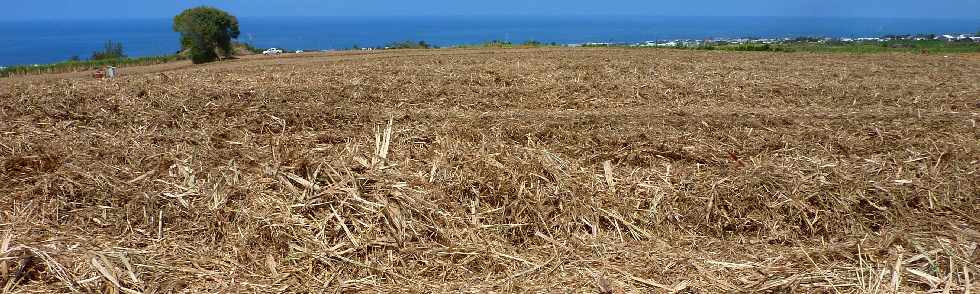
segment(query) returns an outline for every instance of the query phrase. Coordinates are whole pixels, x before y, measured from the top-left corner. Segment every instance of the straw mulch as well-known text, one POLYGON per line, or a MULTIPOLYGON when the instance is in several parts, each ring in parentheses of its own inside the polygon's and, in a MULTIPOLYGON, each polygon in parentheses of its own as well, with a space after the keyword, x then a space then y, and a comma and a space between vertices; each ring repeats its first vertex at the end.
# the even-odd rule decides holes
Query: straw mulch
POLYGON ((124 76, 114 80, 5 80, 0 85, 0 283, 5 292, 102 292, 125 293, 211 292, 541 292, 622 293, 812 292, 857 293, 925 292, 980 293, 980 174, 980 61, 974 56, 737 53, 660 50, 573 49, 403 51, 242 60, 164 72, 124 76))

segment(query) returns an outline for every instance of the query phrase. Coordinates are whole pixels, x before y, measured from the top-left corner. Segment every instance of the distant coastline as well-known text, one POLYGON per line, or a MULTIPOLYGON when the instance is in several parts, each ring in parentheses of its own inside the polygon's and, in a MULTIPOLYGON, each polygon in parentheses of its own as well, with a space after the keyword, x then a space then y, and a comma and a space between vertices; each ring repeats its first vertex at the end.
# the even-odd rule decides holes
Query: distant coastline
MULTIPOLYGON (((568 44, 546 43, 532 40, 519 43, 514 43, 498 40, 475 44, 442 47, 422 41, 399 41, 376 47, 355 47, 343 49, 309 49, 287 50, 276 48, 282 54, 314 52, 392 50, 409 49, 470 48, 526 48, 549 47, 610 47, 633 48, 663 48, 684 50, 757 51, 784 52, 816 52, 861 53, 899 52, 928 54, 932 53, 939 54, 980 52, 980 36, 964 34, 954 35, 933 35, 894 35, 879 37, 845 38, 826 38, 804 37, 775 39, 753 38, 690 40, 649 41, 638 43, 608 43, 594 42, 578 44, 568 44)), ((44 73, 58 73, 89 70, 111 66, 133 66, 165 63, 187 59, 179 53, 171 55, 84 61, 66 61, 54 63, 12 66, 0 66, 0 78, 18 75, 26 75, 44 73)), ((248 44, 241 44, 245 51, 257 54, 265 49, 253 47, 248 44)))
MULTIPOLYGON (((670 42, 693 44, 699 42, 766 42, 758 40, 783 40, 804 37, 843 41, 847 39, 878 38, 888 35, 912 35, 926 34, 945 35, 976 34, 980 29, 980 20, 946 19, 927 20, 915 19, 750 17, 643 17, 639 16, 605 17, 601 16, 539 17, 530 16, 502 17, 485 16, 468 18, 458 17, 325 18, 319 17, 283 18, 241 18, 242 34, 239 40, 263 48, 275 47, 310 50, 339 50, 354 47, 377 48, 389 43, 405 40, 423 40, 439 47, 450 47, 461 44, 476 44, 496 40, 517 44, 532 40, 547 44, 627 44, 665 47, 670 42)), ((168 19, 136 20, 33 21, 29 22, 4 22, 12 25, 0 26, 0 43, 9 44, 0 48, 0 66, 46 64, 63 61, 74 55, 86 56, 110 39, 124 43, 129 56, 137 57, 171 55, 178 49, 176 33, 172 32, 168 19)))

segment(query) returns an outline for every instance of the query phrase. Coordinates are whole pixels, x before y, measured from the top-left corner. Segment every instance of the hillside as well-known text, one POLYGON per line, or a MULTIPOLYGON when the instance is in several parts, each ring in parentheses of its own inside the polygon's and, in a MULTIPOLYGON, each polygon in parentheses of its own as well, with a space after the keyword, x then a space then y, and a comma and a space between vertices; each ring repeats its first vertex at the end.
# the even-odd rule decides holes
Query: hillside
POLYGON ((303 54, 279 58, 253 57, 201 66, 131 68, 116 80, 95 80, 80 76, 40 76, 0 80, 0 226, 0 275, 12 291, 223 292, 308 292, 318 291, 449 292, 704 293, 760 291, 857 293, 979 290, 980 194, 980 58, 976 55, 838 54, 551 48, 547 49, 455 49, 303 54))

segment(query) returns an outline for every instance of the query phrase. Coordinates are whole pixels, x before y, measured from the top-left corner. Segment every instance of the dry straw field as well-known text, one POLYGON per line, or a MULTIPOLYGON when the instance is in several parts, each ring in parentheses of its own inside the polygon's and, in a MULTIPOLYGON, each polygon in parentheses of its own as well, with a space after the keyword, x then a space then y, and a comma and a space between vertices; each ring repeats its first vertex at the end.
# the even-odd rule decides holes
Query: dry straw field
POLYGON ((215 293, 242 292, 437 292, 676 293, 777 292, 867 293, 922 292, 980 293, 980 129, 980 55, 745 53, 658 50, 554 49, 454 49, 294 55, 282 58, 255 58, 157 71, 128 69, 116 80, 19 78, 0 80, 0 277, 5 292, 215 293))

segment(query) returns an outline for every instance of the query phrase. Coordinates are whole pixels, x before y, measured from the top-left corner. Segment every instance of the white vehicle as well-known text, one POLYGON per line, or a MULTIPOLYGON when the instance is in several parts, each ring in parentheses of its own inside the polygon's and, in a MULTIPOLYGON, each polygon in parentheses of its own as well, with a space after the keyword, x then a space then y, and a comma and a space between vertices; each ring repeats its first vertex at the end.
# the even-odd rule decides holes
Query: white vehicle
POLYGON ((306 51, 302 50, 296 50, 295 53, 303 53, 306 51))
POLYGON ((262 54, 267 55, 275 55, 282 54, 283 52, 283 50, 276 48, 270 48, 262 52, 262 54))

